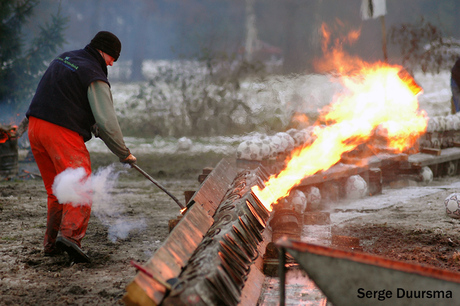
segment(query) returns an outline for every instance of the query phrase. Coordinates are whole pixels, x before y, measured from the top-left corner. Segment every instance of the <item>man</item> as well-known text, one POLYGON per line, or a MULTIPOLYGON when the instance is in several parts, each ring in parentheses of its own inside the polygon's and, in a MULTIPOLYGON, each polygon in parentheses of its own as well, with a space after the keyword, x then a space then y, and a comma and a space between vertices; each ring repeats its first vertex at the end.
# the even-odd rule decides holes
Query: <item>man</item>
POLYGON ((111 66, 120 57, 121 43, 115 35, 105 30, 97 33, 88 45, 83 49, 65 52, 53 60, 40 81, 26 115, 29 121, 28 134, 32 151, 44 182, 48 197, 47 225, 44 241, 45 256, 52 256, 66 251, 74 262, 88 262, 89 258, 81 249, 81 240, 85 235, 91 212, 91 203, 59 203, 52 191, 52 187, 55 177, 66 169, 83 167, 89 177, 91 173, 91 165, 90 158, 85 142, 91 139, 93 131, 96 137, 100 137, 121 162, 130 164, 135 163, 136 159, 125 145, 120 127, 114 110, 110 86, 107 76, 107 66, 111 66))
POLYGON ((452 114, 454 114, 460 111, 460 59, 458 59, 455 63, 451 71, 451 90, 452 94, 451 105, 451 110, 452 114))

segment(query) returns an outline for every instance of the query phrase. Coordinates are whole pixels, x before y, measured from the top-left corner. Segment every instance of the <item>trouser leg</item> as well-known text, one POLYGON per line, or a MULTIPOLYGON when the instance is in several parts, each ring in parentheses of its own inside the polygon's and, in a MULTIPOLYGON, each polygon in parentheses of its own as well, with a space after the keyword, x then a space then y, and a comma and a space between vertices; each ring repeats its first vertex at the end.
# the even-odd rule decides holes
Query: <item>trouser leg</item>
POLYGON ((78 206, 76 207, 71 204, 64 204, 63 214, 62 218, 61 229, 61 235, 73 241, 81 248, 81 239, 85 236, 89 221, 91 209, 91 207, 87 205, 78 206))
POLYGON ((31 117, 29 121, 29 138, 32 150, 43 179, 48 196, 47 230, 46 229, 44 244, 46 249, 54 245, 59 230, 63 236, 75 242, 79 246, 81 246, 81 240, 85 235, 89 220, 91 209, 91 201, 89 200, 84 203, 72 203, 60 204, 54 195, 52 190, 52 186, 56 175, 68 168, 76 168, 83 167, 89 176, 91 172, 90 157, 83 140, 81 136, 74 132, 67 129, 39 119, 31 117))
POLYGON ((62 216, 62 206, 58 202, 48 198, 47 224, 44 240, 44 244, 45 252, 51 252, 54 248, 56 239, 59 232, 62 216))

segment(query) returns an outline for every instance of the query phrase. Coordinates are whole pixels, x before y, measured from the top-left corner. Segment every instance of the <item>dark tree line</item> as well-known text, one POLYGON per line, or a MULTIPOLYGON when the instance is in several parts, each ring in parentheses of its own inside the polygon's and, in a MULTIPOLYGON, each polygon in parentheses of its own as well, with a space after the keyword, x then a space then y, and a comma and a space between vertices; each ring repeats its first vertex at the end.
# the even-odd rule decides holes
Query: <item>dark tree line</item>
POLYGON ((16 121, 12 118, 5 118, 7 114, 23 114, 25 109, 33 94, 35 88, 41 75, 46 68, 47 64, 55 54, 58 48, 64 44, 64 34, 66 19, 59 12, 58 7, 56 7, 56 14, 49 16, 44 23, 36 25, 37 30, 37 34, 26 39, 24 32, 24 28, 32 16, 38 3, 38 0, 26 0, 22 1, 8 0, 2 0, 0 3, 0 31, 0 119, 5 120, 16 121))
MULTIPOLYGON (((2 0, 0 4, 0 14, 2 21, 0 32, 0 57, 2 65, 0 71, 0 104, 9 106, 25 104, 32 93, 38 78, 47 64, 56 54, 65 50, 84 47, 98 30, 110 30, 122 39, 123 47, 120 61, 130 61, 131 81, 142 80, 142 63, 147 59, 164 59, 193 58, 207 61, 217 57, 236 58, 244 56, 247 39, 247 4, 251 1, 257 42, 262 46, 255 54, 254 60, 266 60, 272 57, 284 60, 281 72, 286 74, 313 72, 313 60, 322 56, 321 45, 321 24, 339 23, 343 32, 360 28, 360 39, 346 50, 369 61, 383 60, 381 25, 377 20, 362 20, 360 13, 361 0, 339 1, 335 0, 106 0, 2 0)), ((407 36, 420 48, 431 41, 425 41, 430 35, 423 34, 423 26, 416 38, 407 29, 415 28, 423 15, 425 21, 437 29, 436 40, 442 43, 440 37, 459 38, 460 19, 455 15, 460 9, 460 2, 455 0, 407 0, 403 1, 387 1, 387 14, 385 18, 388 36, 393 35, 388 46, 389 59, 394 63, 410 62, 417 63, 418 52, 407 53, 407 36)), ((433 63, 430 58, 423 63, 433 63)), ((433 60, 439 62, 439 56, 433 60)))
MULTIPOLYGON (((141 64, 144 59, 169 59, 199 57, 204 51, 209 54, 221 52, 241 55, 246 40, 246 5, 248 0, 134 0, 130 1, 116 0, 41 0, 36 12, 46 19, 60 2, 63 15, 69 17, 68 27, 65 32, 67 44, 65 48, 81 48, 98 31, 102 29, 112 31, 120 37, 123 43, 122 60, 132 60, 132 80, 140 79, 141 64)), ((340 1, 336 0, 253 0, 258 39, 266 45, 279 49, 280 53, 271 52, 266 48, 259 55, 263 60, 271 56, 282 57, 284 61, 283 73, 299 73, 312 71, 312 60, 321 55, 321 23, 330 24, 340 20, 345 30, 361 28, 361 37, 349 50, 366 60, 378 60, 383 58, 381 43, 381 26, 378 20, 362 20, 360 13, 361 0, 340 1)), ((437 26, 447 36, 460 37, 456 30, 460 27, 460 19, 455 17, 460 8, 460 3, 455 0, 406 0, 404 1, 386 1, 387 5, 386 25, 388 31, 403 24, 414 23, 422 16, 429 22, 437 26)), ((390 58, 400 59, 400 47, 390 44, 388 48, 390 58)))

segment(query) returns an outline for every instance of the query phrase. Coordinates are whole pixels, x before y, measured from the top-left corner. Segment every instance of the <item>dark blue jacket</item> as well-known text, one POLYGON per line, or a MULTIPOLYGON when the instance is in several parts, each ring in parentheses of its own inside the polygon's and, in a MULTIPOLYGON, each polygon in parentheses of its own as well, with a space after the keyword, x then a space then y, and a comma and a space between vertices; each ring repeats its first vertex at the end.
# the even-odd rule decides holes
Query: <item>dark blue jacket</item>
POLYGON ((104 60, 97 50, 88 45, 83 49, 66 52, 60 55, 52 61, 39 83, 38 87, 26 114, 27 117, 32 116, 55 124, 69 129, 78 133, 87 141, 91 139, 91 127, 95 124, 95 120, 91 110, 87 95, 88 87, 92 82, 100 80, 105 82, 110 85, 107 78, 107 67, 104 60))

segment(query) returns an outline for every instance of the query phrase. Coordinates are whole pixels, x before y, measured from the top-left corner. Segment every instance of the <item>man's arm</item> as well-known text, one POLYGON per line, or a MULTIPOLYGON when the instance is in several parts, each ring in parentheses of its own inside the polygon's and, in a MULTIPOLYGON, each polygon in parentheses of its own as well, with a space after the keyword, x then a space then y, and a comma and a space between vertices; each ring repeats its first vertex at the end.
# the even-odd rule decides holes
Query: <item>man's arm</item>
POLYGON ((123 137, 113 105, 112 95, 108 84, 102 81, 94 81, 88 88, 88 98, 93 115, 95 119, 98 131, 98 137, 100 137, 111 151, 117 156, 118 156, 121 162, 126 162, 131 163, 136 161, 135 157, 131 154, 129 149, 126 146, 123 137))

